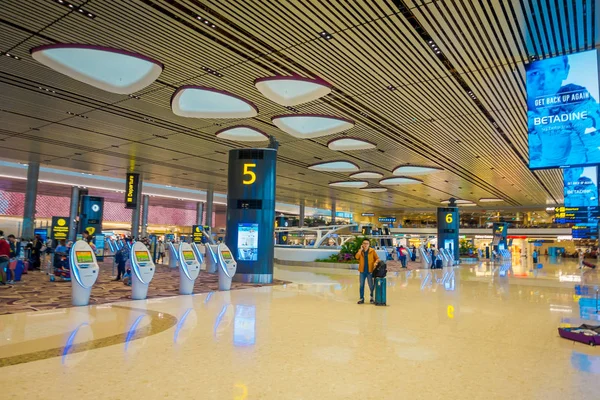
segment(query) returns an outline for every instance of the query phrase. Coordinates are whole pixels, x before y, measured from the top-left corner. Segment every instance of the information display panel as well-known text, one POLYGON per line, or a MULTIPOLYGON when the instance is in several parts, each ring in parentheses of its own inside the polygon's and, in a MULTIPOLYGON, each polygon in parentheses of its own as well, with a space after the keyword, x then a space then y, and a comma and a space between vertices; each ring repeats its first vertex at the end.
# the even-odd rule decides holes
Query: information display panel
POLYGON ((138 262, 149 262, 150 260, 149 255, 147 251, 135 251, 135 255, 138 262))
POLYGON ((258 242, 259 224, 255 223, 238 223, 238 261, 258 261, 258 242))
POLYGON ((76 251, 76 259, 78 264, 83 264, 92 263, 93 259, 92 252, 88 251, 76 251))
POLYGON ((565 207, 596 207, 599 205, 598 200, 598 170, 596 166, 591 167, 576 167, 564 169, 564 201, 565 207))
POLYGON ((574 54, 550 58, 533 62, 527 66, 527 91, 529 158, 529 167, 533 169, 581 166, 600 163, 600 135, 597 131, 600 126, 598 63, 598 50, 591 50, 574 54))

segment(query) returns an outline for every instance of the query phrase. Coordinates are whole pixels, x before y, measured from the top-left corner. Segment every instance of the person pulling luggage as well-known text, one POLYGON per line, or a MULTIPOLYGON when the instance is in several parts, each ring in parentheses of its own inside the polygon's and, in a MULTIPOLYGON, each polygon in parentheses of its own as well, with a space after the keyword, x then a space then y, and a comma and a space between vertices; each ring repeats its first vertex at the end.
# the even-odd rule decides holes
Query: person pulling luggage
POLYGON ((370 291, 370 303, 374 303, 373 294, 373 278, 372 273, 379 258, 375 250, 371 248, 369 239, 364 239, 361 246, 360 250, 356 253, 355 257, 359 262, 359 284, 360 282, 359 291, 360 299, 357 304, 364 304, 364 298, 365 280, 367 280, 370 291))

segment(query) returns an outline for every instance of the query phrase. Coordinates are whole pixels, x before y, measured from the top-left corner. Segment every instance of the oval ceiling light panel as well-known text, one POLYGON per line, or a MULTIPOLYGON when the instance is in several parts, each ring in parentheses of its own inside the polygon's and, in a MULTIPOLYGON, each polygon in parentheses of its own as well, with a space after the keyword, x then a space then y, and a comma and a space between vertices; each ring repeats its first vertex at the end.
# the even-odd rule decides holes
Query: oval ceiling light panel
POLYGON ((339 151, 365 150, 377 148, 374 143, 362 139, 351 137, 343 137, 341 138, 337 138, 329 141, 328 146, 330 150, 339 151))
POLYGON ((422 181, 414 178, 406 177, 396 177, 392 178, 386 178, 379 181, 379 184, 384 185, 395 185, 416 184, 420 184, 423 182, 422 181))
POLYGON ((368 186, 368 182, 362 181, 339 181, 330 183, 329 182, 329 186, 336 187, 358 188, 364 188, 368 186))
POLYGON ((359 189, 362 191, 374 193, 386 192, 389 189, 385 188, 371 187, 373 188, 365 188, 359 189))
POLYGON ((317 171, 332 172, 354 172, 359 170, 358 165, 348 161, 331 161, 327 162, 323 162, 311 165, 307 168, 317 171))
POLYGON ((383 174, 382 174, 378 172, 367 171, 363 171, 350 175, 351 178, 356 179, 371 179, 375 178, 378 179, 383 177, 383 174))
POLYGON ((342 132, 351 128, 354 126, 354 122, 350 120, 338 117, 315 114, 297 114, 293 115, 281 115, 272 117, 272 121, 278 128, 294 137, 302 139, 313 138, 330 135, 342 132))
POLYGON ((191 118, 250 118, 258 115, 258 109, 254 104, 240 97, 225 91, 201 86, 186 85, 178 88, 173 95, 171 99, 171 106, 173 113, 179 116, 191 118))
MULTIPOLYGON (((456 199, 455 200, 455 204, 468 204, 472 203, 472 202, 468 200, 456 199)), ((450 202, 450 200, 444 200, 439 203, 443 204, 449 204, 450 202)))
POLYGON ((295 76, 276 76, 256 79, 254 83, 257 90, 267 98, 278 104, 285 106, 294 106, 315 100, 328 94, 331 92, 331 85, 323 80, 314 79, 295 76))
POLYGON ((440 171, 443 170, 442 168, 425 166, 409 165, 405 165, 394 168, 393 175, 397 176, 402 175, 422 175, 440 171))
POLYGON ((91 45, 77 44, 54 44, 39 46, 31 49, 30 53, 35 60, 54 70, 77 80, 106 91, 119 94, 132 94, 145 88, 155 81, 163 70, 163 64, 145 56, 123 50, 91 45))
POLYGON ((217 132, 216 136, 221 139, 244 142, 253 142, 264 141, 268 140, 268 135, 265 133, 251 126, 242 125, 240 126, 236 126, 223 129, 217 132))
POLYGON ((497 202, 504 202, 504 199, 496 198, 480 198, 479 201, 480 202, 484 203, 497 202))

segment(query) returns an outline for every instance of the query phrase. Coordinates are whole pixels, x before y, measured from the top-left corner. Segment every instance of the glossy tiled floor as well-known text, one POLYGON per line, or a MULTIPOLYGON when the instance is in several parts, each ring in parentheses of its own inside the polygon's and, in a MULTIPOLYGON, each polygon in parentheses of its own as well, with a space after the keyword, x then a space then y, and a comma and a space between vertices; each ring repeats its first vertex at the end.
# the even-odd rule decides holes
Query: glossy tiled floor
POLYGON ((0 367, 2 399, 123 399, 127 398, 160 399, 577 399, 599 398, 600 350, 558 338, 556 328, 562 323, 579 323, 581 317, 598 318, 592 314, 581 314, 573 286, 586 284, 592 294, 598 279, 596 271, 578 271, 573 261, 546 260, 542 269, 534 269, 515 260, 514 265, 466 265, 454 270, 401 272, 388 277, 388 308, 357 304, 357 272, 287 267, 276 270, 276 276, 293 284, 228 292, 168 298, 0 316, 0 367))

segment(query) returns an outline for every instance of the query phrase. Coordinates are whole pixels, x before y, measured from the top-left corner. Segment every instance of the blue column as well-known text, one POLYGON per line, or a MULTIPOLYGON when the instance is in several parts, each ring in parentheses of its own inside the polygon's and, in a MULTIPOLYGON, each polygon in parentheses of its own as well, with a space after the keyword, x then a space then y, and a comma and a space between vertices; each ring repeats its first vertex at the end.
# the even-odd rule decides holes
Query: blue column
POLYGON ((34 234, 35 224, 36 200, 40 165, 36 162, 32 162, 28 164, 26 188, 25 195, 22 236, 26 238, 33 238, 34 234))
POLYGON ((457 207, 446 207, 444 208, 438 208, 437 213, 438 248, 444 248, 452 251, 454 255, 455 260, 459 260, 459 212, 457 207))
POLYGON ((237 149, 229 151, 227 226, 226 242, 237 261, 237 270, 234 280, 257 283, 271 283, 273 278, 274 238, 276 171, 277 149, 237 149))

